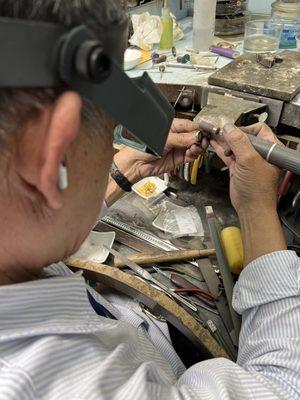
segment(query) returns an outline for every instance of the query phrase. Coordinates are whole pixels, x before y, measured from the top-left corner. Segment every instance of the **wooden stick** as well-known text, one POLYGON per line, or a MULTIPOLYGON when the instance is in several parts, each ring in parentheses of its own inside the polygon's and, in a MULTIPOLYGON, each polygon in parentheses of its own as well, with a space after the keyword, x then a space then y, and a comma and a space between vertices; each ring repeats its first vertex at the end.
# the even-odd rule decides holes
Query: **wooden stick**
MULTIPOLYGON (((209 249, 205 250, 185 250, 157 252, 148 253, 144 253, 124 254, 125 257, 139 265, 156 264, 173 262, 189 260, 202 258, 206 258, 210 256, 215 255, 215 249, 209 249)), ((124 267, 124 263, 120 260, 115 258, 114 263, 115 267, 121 268, 124 267)))

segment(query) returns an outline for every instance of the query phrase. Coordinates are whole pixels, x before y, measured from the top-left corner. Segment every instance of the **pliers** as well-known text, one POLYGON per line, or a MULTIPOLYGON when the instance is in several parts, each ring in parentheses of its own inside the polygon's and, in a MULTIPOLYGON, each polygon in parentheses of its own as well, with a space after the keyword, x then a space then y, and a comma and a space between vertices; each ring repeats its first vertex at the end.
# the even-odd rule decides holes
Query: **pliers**
POLYGON ((217 307, 216 306, 215 302, 218 301, 218 298, 207 290, 202 289, 195 285, 185 278, 179 275, 175 274, 171 274, 170 277, 171 282, 178 288, 174 290, 174 292, 179 293, 186 293, 193 294, 199 298, 203 303, 210 307, 215 309, 217 307))

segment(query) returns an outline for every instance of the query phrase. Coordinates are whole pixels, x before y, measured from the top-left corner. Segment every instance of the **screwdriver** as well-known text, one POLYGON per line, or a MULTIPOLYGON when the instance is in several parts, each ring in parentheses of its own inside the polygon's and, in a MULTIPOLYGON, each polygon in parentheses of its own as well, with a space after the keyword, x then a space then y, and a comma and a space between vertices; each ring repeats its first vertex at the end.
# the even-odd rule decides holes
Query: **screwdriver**
MULTIPOLYGON (((246 134, 255 149, 266 161, 282 169, 293 172, 297 175, 300 175, 300 158, 299 153, 295 150, 264 140, 250 134, 246 134)), ((211 139, 217 140, 223 136, 223 131, 211 124, 204 121, 201 121, 199 124, 200 131, 209 133, 211 139)))

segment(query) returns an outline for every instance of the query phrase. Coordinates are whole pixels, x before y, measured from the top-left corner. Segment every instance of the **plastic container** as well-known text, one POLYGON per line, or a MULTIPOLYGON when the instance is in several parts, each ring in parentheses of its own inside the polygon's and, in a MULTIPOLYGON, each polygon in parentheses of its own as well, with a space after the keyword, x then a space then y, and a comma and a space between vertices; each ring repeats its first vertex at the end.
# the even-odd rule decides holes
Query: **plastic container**
POLYGON ((257 53, 270 52, 275 53, 278 51, 279 47, 282 29, 281 25, 271 20, 253 20, 255 21, 250 21, 246 24, 245 29, 244 52, 247 53, 257 53))
POLYGON ((292 49, 297 48, 297 44, 296 37, 300 32, 300 2, 288 1, 277 1, 272 4, 272 14, 273 20, 282 25, 282 31, 279 49, 292 49))
POLYGON ((194 5, 193 35, 193 49, 200 52, 205 52, 209 51, 211 45, 213 44, 215 27, 216 12, 216 8, 217 0, 195 0, 194 5))
POLYGON ((162 14, 161 21, 162 19, 163 30, 160 43, 160 48, 163 49, 171 49, 173 46, 173 19, 171 15, 170 10, 168 7, 168 2, 169 1, 165 0, 164 5, 162 9, 162 14))

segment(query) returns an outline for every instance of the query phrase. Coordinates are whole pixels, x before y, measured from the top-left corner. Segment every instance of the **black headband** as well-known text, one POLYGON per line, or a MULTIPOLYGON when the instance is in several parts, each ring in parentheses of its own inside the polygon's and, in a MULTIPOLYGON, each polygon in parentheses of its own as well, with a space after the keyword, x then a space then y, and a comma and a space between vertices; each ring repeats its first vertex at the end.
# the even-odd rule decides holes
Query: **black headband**
POLYGON ((131 79, 125 74, 122 67, 124 50, 127 43, 128 26, 126 19, 115 25, 108 31, 102 33, 99 39, 84 25, 69 29, 60 25, 34 21, 0 18, 0 88, 39 88, 67 86, 93 102, 95 106, 99 107, 132 133, 138 141, 145 145, 145 149, 158 155, 162 154, 174 114, 173 108, 169 104, 146 73, 141 78, 131 79))

